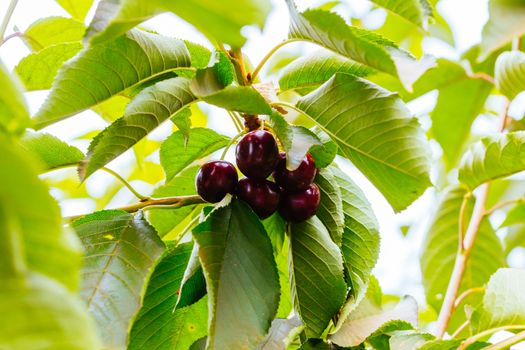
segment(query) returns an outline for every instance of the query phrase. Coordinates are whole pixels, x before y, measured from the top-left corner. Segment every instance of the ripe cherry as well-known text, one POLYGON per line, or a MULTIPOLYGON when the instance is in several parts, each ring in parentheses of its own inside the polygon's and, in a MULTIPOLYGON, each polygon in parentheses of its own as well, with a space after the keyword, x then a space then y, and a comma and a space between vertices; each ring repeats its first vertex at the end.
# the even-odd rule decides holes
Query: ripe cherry
POLYGON ((256 180, 248 178, 243 178, 238 182, 237 194, 239 198, 249 204, 253 211, 262 219, 266 218, 273 214, 277 209, 280 197, 279 188, 276 184, 268 180, 256 180))
POLYGON ((313 157, 309 154, 304 158, 297 169, 291 171, 286 168, 286 154, 282 152, 279 155, 279 159, 273 176, 277 184, 290 192, 302 190, 306 189, 311 184, 312 184, 316 175, 317 171, 313 157))
POLYGON ((267 178, 275 168, 278 158, 278 147, 273 135, 266 131, 262 130, 257 130, 248 133, 240 140, 236 148, 236 162, 241 172, 249 178, 262 180, 267 178))
POLYGON ((281 196, 279 207, 279 213, 285 220, 293 222, 301 222, 311 217, 316 213, 320 203, 320 191, 316 184, 310 184, 305 190, 294 192, 284 192, 281 196))
POLYGON ((226 161, 210 161, 212 162, 205 163, 199 170, 196 177, 196 186, 198 194, 207 202, 215 203, 220 201, 225 197, 227 193, 234 193, 237 185, 238 179, 237 171, 233 165, 226 161))

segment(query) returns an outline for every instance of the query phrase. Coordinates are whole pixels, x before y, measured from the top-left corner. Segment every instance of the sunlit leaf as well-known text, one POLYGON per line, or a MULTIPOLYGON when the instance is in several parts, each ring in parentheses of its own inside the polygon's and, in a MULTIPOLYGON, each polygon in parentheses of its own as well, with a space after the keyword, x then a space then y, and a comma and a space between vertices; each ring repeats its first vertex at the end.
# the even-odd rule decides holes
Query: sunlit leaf
POLYGON ((344 74, 337 74, 316 90, 297 101, 297 108, 312 119, 338 144, 340 153, 352 161, 383 194, 396 211, 402 210, 419 197, 430 184, 428 159, 429 149, 418 121, 413 118, 398 96, 357 77, 344 74))
POLYGON ((473 332, 478 333, 486 329, 499 327, 505 325, 525 325, 525 301, 523 297, 525 294, 525 271, 520 269, 506 268, 501 268, 492 275, 486 289, 483 299, 482 305, 475 310, 471 317, 471 324, 473 332))
POLYGON ((83 21, 87 13, 93 4, 93 0, 55 0, 74 18, 83 21))
POLYGON ((163 253, 164 245, 151 225, 139 214, 135 217, 129 213, 117 210, 97 212, 89 215, 75 221, 73 227, 82 241, 85 251, 84 266, 82 272, 82 283, 81 296, 87 305, 96 322, 105 346, 111 348, 123 348, 127 343, 130 320, 140 307, 142 288, 156 260, 163 253))
POLYGON ((212 0, 192 0, 181 2, 176 2, 165 0, 153 0, 146 3, 140 0, 122 0, 117 3, 111 0, 105 0, 100 3, 94 19, 88 30, 88 36, 93 44, 112 39, 144 21, 162 12, 172 12, 190 23, 209 38, 224 42, 236 47, 241 47, 246 39, 239 33, 242 27, 253 24, 262 27, 271 8, 270 2, 266 0, 261 1, 253 0, 229 0, 217 2, 212 0))
POLYGON ((433 59, 428 58, 418 61, 406 51, 400 49, 392 42, 375 33, 360 28, 347 25, 341 17, 334 13, 321 10, 307 10, 302 13, 298 13, 292 0, 286 0, 291 16, 289 38, 311 41, 357 62, 399 78, 408 89, 429 68, 436 64, 433 59))
POLYGON ((182 132, 178 131, 174 133, 163 142, 160 149, 160 160, 166 174, 166 182, 169 182, 172 178, 178 174, 189 165, 195 161, 204 157, 226 146, 229 142, 230 138, 219 134, 210 129, 204 128, 191 128, 187 143, 182 132))
POLYGON ((73 115, 100 103, 132 86, 139 84, 177 68, 190 66, 190 57, 185 45, 182 41, 138 30, 133 30, 125 35, 107 43, 86 48, 68 62, 60 69, 52 87, 51 93, 35 116, 33 125, 38 129, 73 115))
POLYGON ((483 28, 481 44, 481 56, 484 57, 513 40, 514 38, 518 38, 525 33, 525 27, 522 25, 525 20, 525 3, 521 0, 489 0, 489 19, 483 28))
POLYGON ((208 215, 207 219, 193 230, 194 239, 199 246, 199 254, 207 284, 210 316, 207 345, 208 349, 226 349, 253 348, 264 339, 277 310, 279 299, 279 283, 271 243, 260 221, 247 205, 240 201, 234 199, 228 206, 217 209, 208 215))
POLYGON ((21 134, 29 123, 29 115, 25 101, 21 91, 21 86, 18 80, 10 74, 2 63, 0 61, 0 86, 3 86, 0 90, 0 132, 5 132, 9 134, 21 134))
POLYGON ((52 135, 44 133, 27 132, 21 139, 21 145, 35 156, 41 161, 44 170, 49 170, 68 165, 75 165, 84 158, 84 154, 76 147, 72 146, 52 135))
POLYGON ((291 342, 303 328, 301 320, 297 314, 293 313, 289 318, 285 319, 277 318, 273 320, 269 333, 263 342, 257 346, 256 350, 278 350, 287 349, 291 342))
POLYGON ((0 348, 14 350, 41 349, 63 349, 86 350, 100 349, 100 345, 93 322, 89 317, 82 302, 72 293, 58 283, 39 274, 33 273, 22 279, 8 279, 0 278, 1 287, 0 292, 0 326, 2 330, 0 334, 0 348))
MULTIPOLYGON (((78 272, 81 260, 81 247, 73 232, 66 230, 62 230, 62 222, 58 205, 48 192, 48 188, 37 178, 38 170, 33 159, 20 147, 0 134, 0 188, 0 215, 9 217, 7 223, 10 230, 14 230, 21 236, 21 243, 24 248, 24 260, 29 270, 45 275, 58 281, 72 291, 77 291, 79 279, 78 272)), ((2 253, 4 258, 10 257, 3 248, 2 253)), ((0 270, 9 263, 3 262, 0 270)), ((0 223, 0 229, 4 232, 5 228, 0 223)), ((0 221, 5 224, 6 219, 0 221)))
POLYGON ((74 42, 70 43, 63 43, 50 46, 24 57, 15 68, 17 74, 28 91, 37 90, 43 90, 50 89, 54 79, 60 67, 68 60, 77 54, 83 47, 80 42, 74 42))
POLYGON ((294 89, 301 93, 310 91, 316 88, 328 80, 336 73, 345 73, 360 76, 366 76, 372 73, 373 69, 350 60, 335 53, 325 50, 319 50, 295 60, 280 71, 279 80, 279 85, 281 92, 284 91, 294 89))
POLYGON ((495 68, 495 75, 496 85, 500 91, 510 99, 512 100, 517 95, 525 89, 525 53, 517 51, 510 51, 501 53, 498 57, 495 68))
POLYGON ((38 51, 53 45, 57 44, 75 42, 79 42, 81 41, 85 31, 84 23, 75 19, 55 16, 39 19, 30 25, 23 34, 22 38, 27 45, 34 51, 38 51))
POLYGON ((402 17, 412 23, 422 28, 426 28, 428 21, 428 17, 432 16, 432 8, 428 0, 410 0, 406 1, 388 0, 370 0, 373 2, 402 17))
POLYGON ((174 311, 174 307, 177 300, 177 296, 186 265, 192 249, 192 243, 177 245, 168 243, 168 248, 162 256, 149 279, 142 306, 134 320, 130 333, 130 339, 127 349, 152 349, 167 350, 188 349, 193 342, 206 335, 207 315, 206 300, 204 299, 194 305, 174 311))
MULTIPOLYGON (((341 346, 349 347, 358 345, 365 341, 369 336, 373 335, 377 336, 378 333, 374 334, 383 326, 389 327, 391 331, 399 328, 404 329, 406 323, 415 327, 417 326, 417 316, 418 310, 417 303, 414 298, 407 296, 401 300, 394 309, 371 314, 355 313, 350 315, 338 332, 331 335, 330 338, 333 342, 341 346)), ((379 333, 385 333, 384 329, 379 333)))
POLYGON ((499 178, 505 177, 521 171, 525 170, 525 147, 523 147, 525 140, 525 132, 521 131, 505 134, 501 134, 483 138, 471 146, 462 158, 459 170, 458 178, 463 183, 473 189, 485 182, 499 178))
POLYGON ((85 178, 127 150, 166 120, 182 108, 196 99, 189 90, 189 79, 177 77, 159 82, 152 86, 145 89, 134 98, 127 107, 124 116, 113 123, 96 137, 90 145, 86 159, 79 168, 79 174, 85 178))
POLYGON ((327 230, 319 219, 315 216, 305 221, 291 226, 289 260, 290 258, 290 276, 292 287, 292 298, 294 302, 294 307, 300 316, 305 326, 305 330, 307 337, 319 337, 324 331, 332 318, 338 312, 344 301, 347 288, 344 281, 342 257, 338 247, 331 239, 327 230))

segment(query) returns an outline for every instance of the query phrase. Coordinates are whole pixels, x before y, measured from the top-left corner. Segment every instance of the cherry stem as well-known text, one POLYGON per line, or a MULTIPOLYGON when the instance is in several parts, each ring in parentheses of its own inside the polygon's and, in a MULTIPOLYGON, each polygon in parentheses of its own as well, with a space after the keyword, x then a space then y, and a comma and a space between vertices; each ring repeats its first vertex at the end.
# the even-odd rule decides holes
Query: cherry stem
MULTIPOLYGON (((457 350, 461 350, 465 349, 470 345, 476 342, 477 340, 482 339, 495 333, 500 331, 511 330, 521 330, 525 329, 525 325, 506 325, 508 326, 503 326, 489 329, 474 335, 468 338, 464 341, 460 345, 457 350)), ((524 337, 523 332, 517 334, 523 334, 520 336, 524 337)))
POLYGON ((263 67, 277 50, 289 43, 296 41, 300 41, 297 39, 287 39, 278 44, 271 49, 264 57, 251 74, 250 77, 250 82, 254 82, 256 78, 260 72, 263 67))
POLYGON ((236 135, 235 135, 225 147, 222 154, 221 155, 220 160, 224 160, 225 157, 229 149, 239 138, 245 134, 245 131, 243 130, 236 135))

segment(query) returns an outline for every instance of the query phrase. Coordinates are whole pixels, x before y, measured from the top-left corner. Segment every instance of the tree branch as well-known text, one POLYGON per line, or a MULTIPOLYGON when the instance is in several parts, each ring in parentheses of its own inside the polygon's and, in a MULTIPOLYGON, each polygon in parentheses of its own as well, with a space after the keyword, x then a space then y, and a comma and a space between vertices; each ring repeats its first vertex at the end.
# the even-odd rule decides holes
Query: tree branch
MULTIPOLYGON (((196 195, 190 195, 188 196, 181 196, 169 197, 154 199, 149 199, 130 205, 112 209, 113 210, 120 210, 132 213, 136 212, 142 209, 173 209, 189 205, 206 203, 200 196, 196 195)), ((81 214, 83 215, 72 216, 64 218, 67 221, 72 221, 82 217, 89 214, 81 214)))
POLYGON ((523 331, 518 333, 513 336, 506 339, 502 341, 485 348, 485 350, 498 350, 507 349, 512 345, 517 343, 523 340, 525 340, 525 331, 523 331))
MULTIPOLYGON (((474 335, 468 338, 464 341, 460 345, 457 350, 463 350, 480 339, 482 339, 500 331, 511 330, 516 330, 516 329, 520 330, 525 329, 525 325, 506 325, 508 326, 503 326, 489 329, 474 335)), ((520 334, 525 332, 521 332, 517 334, 520 334)))

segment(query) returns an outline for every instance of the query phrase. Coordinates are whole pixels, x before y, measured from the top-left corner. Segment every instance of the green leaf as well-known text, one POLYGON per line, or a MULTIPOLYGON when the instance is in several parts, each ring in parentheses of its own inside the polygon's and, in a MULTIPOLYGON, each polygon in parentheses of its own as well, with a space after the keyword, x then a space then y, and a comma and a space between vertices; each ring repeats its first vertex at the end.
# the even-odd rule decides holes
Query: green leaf
POLYGON ((138 213, 136 217, 124 211, 112 210, 96 212, 75 221, 73 227, 82 241, 85 251, 84 266, 82 272, 82 285, 81 296, 96 321, 105 346, 111 348, 122 348, 126 346, 128 337, 128 330, 131 319, 140 308, 142 288, 156 260, 163 253, 164 245, 157 235, 153 227, 138 213))
POLYGON ((318 50, 308 55, 300 57, 281 70, 279 78, 279 86, 281 91, 292 90, 296 90, 301 93, 308 92, 316 88, 328 80, 336 73, 344 73, 364 77, 374 72, 374 70, 350 60, 335 53, 325 50, 318 50))
POLYGON ((426 333, 417 333, 402 331, 394 332, 394 334, 390 337, 389 342, 390 350, 410 350, 419 349, 423 345, 429 341, 434 339, 433 335, 426 333))
POLYGON ((264 339, 277 310, 279 299, 279 282, 270 240, 258 218, 247 205, 240 201, 234 199, 229 205, 215 210, 208 215, 207 219, 193 230, 193 236, 199 247, 199 255, 206 279, 208 294, 208 303, 210 315, 207 346, 208 349, 228 349, 253 348, 264 339))
POLYGON ((203 271, 198 254, 198 247, 195 243, 193 247, 180 284, 178 296, 175 308, 178 310, 194 304, 203 298, 207 294, 205 277, 204 276, 203 271))
POLYGON ((471 146, 463 156, 460 164, 458 176, 459 180, 473 190, 478 186, 488 181, 508 176, 519 172, 525 170, 525 147, 522 146, 525 142, 525 132, 519 131, 506 134, 493 135, 489 137, 485 137, 471 146))
POLYGON ((124 116, 116 121, 98 135, 90 145, 86 159, 79 167, 79 175, 84 179, 103 166, 127 150, 182 108, 196 100, 189 90, 189 79, 176 77, 162 81, 141 91, 128 105, 124 116))
POLYGON ((514 38, 518 38, 525 33, 525 27, 522 25, 525 20, 525 3, 521 0, 489 0, 489 19, 483 28, 481 44, 481 58, 488 56, 492 52, 502 47, 513 40, 514 38))
POLYGON ((287 349, 290 344, 303 328, 301 320, 298 315, 295 313, 286 319, 277 318, 273 320, 269 333, 263 342, 257 346, 256 350, 278 350, 287 349))
MULTIPOLYGON (((321 141, 314 132, 302 126, 289 125, 282 115, 276 112, 272 112, 270 116, 270 122, 272 123, 272 127, 286 154, 287 166, 288 170, 295 170, 301 163, 310 149, 314 146, 323 146, 321 141)), ((322 154, 320 157, 327 158, 327 154, 322 154)))
POLYGON ((517 51, 508 51, 500 54, 496 60, 495 71, 495 75, 496 85, 499 90, 511 100, 524 90, 525 90, 525 53, 517 51))
POLYGON ((404 209, 422 194, 430 184, 428 159, 429 147, 425 141, 423 132, 417 120, 413 118, 398 96, 360 78, 344 74, 337 74, 316 90, 297 101, 297 108, 317 123, 338 144, 340 153, 351 161, 383 194, 396 211, 404 209))
MULTIPOLYGON (((400 332, 408 332, 413 331, 414 327, 412 323, 402 320, 393 320, 387 322, 380 327, 375 331, 367 338, 367 342, 371 344, 375 349, 390 349, 390 344, 391 335, 400 332)), ((417 317, 415 320, 417 321, 417 317)))
POLYGON ((84 23, 75 19, 55 16, 40 19, 31 24, 26 30, 22 38, 26 44, 30 47, 32 51, 38 51, 53 45, 64 43, 79 42, 82 40, 85 30, 84 23))
POLYGON ((406 1, 388 0, 370 0, 380 6, 385 8, 390 11, 398 15, 423 29, 426 29, 428 24, 428 17, 432 16, 432 8, 428 0, 410 0, 406 1))
POLYGON ((41 349, 63 349, 86 350, 101 349, 93 322, 88 316, 84 306, 77 297, 57 282, 35 273, 31 273, 25 279, 8 279, 0 278, 1 287, 0 292, 0 326, 2 330, 0 334, 0 348, 14 350, 41 349))
POLYGON ((271 3, 266 0, 226 0, 219 2, 212 0, 192 0, 181 2, 176 2, 165 0, 153 0, 146 3, 140 0, 121 0, 119 6, 110 0, 101 1, 94 19, 89 28, 87 37, 91 39, 91 43, 98 43, 112 39, 139 24, 160 13, 171 11, 194 26, 201 32, 209 38, 229 44, 233 47, 241 47, 246 39, 239 33, 244 26, 255 24, 262 28, 271 9, 271 3))
POLYGON ((308 10, 299 14, 292 0, 286 0, 290 12, 291 20, 289 38, 311 41, 357 62, 399 78, 405 87, 409 89, 416 80, 429 68, 435 65, 435 60, 428 58, 418 61, 407 52, 400 49, 392 42, 373 32, 347 25, 341 17, 334 13, 321 10, 308 10))
POLYGON ((428 342, 422 346, 417 349, 419 350, 457 350, 457 349, 461 342, 461 340, 453 339, 449 339, 451 340, 437 340, 428 342))
MULTIPOLYGON (((58 281, 72 291, 77 291, 79 279, 78 272, 81 261, 81 247, 74 233, 69 230, 63 230, 59 206, 50 195, 46 186, 39 180, 37 168, 34 164, 34 159, 13 141, 0 134, 0 170, 0 205, 0 229, 3 233, 11 231, 16 232, 20 237, 21 244, 23 248, 23 260, 29 270, 45 275, 58 281), (3 225, 7 220, 7 230, 3 225)), ((3 272, 3 266, 11 265, 11 261, 5 261, 9 256, 4 245, 0 244, 2 251, 0 255, 0 273, 3 272)))
POLYGON ((83 21, 86 15, 93 4, 93 0, 56 0, 72 17, 78 20, 83 21))
POLYGON ((343 233, 345 225, 345 221, 342 202, 342 197, 340 187, 335 177, 330 169, 321 169, 321 170, 316 177, 315 182, 320 190, 321 196, 319 208, 316 214, 327 229, 333 241, 339 246, 341 246, 343 233))
POLYGON ((204 101, 210 104, 215 105, 230 110, 248 114, 270 114, 272 111, 271 107, 260 93, 250 86, 228 86, 223 89, 215 93, 204 96, 198 96, 204 101))
POLYGON ((318 137, 322 144, 320 145, 313 145, 310 149, 310 153, 314 159, 317 168, 325 168, 329 166, 334 160, 337 154, 338 149, 337 144, 317 125, 310 129, 314 134, 318 137))
POLYGON ((464 79, 440 89, 438 99, 435 108, 431 113, 432 123, 431 134, 438 141, 444 152, 444 157, 448 167, 453 167, 456 163, 470 134, 471 127, 472 123, 482 110, 486 100, 493 88, 492 84, 482 80, 474 80, 464 79), (454 127, 451 126, 453 122, 454 127))
POLYGON ((178 174, 189 165, 195 161, 204 157, 226 146, 229 142, 231 138, 219 134, 210 129, 204 128, 190 128, 189 138, 187 142, 182 132, 177 131, 168 137, 162 144, 160 150, 160 160, 166 174, 166 181, 169 182, 172 178, 178 174))
POLYGON ((378 259, 380 246, 379 225, 370 204, 361 190, 350 178, 339 169, 333 166, 328 169, 334 174, 337 186, 340 188, 344 215, 344 229, 342 239, 342 249, 343 261, 349 277, 350 295, 342 311, 337 324, 336 329, 342 324, 347 316, 363 298, 368 286, 372 271, 378 259))
POLYGON ((185 107, 179 111, 174 114, 170 119, 177 128, 177 129, 181 131, 184 137, 186 143, 189 138, 190 131, 192 124, 191 120, 192 112, 190 107, 185 107))
MULTIPOLYGON (((436 310, 440 309, 452 272, 458 247, 459 216, 460 208, 467 191, 460 187, 451 187, 443 194, 424 243, 420 260, 424 287, 428 304, 436 310)), ((459 293, 471 288, 482 287, 493 273, 500 267, 504 265, 504 256, 501 243, 488 221, 484 220, 481 225, 472 254, 466 267, 459 293)), ((464 218, 470 217, 473 209, 473 197, 468 200, 464 218)), ((466 303, 473 304, 477 299, 475 295, 466 299, 466 303)), ((462 317, 457 312, 455 317, 462 317)), ((463 318, 460 323, 464 322, 463 318)))
MULTIPOLYGON (((160 237, 164 237, 173 231, 178 231, 177 228, 184 228, 187 224, 186 220, 198 214, 200 205, 191 205, 169 210, 159 209, 152 209, 148 210, 148 219, 157 231, 160 237)), ((197 193, 195 186, 195 178, 200 166, 193 166, 185 169, 163 186, 156 188, 152 194, 153 197, 158 198, 174 196, 192 195, 197 193)))
POLYGON ((339 310, 345 299, 347 288, 344 281, 342 257, 338 247, 331 239, 327 230, 319 219, 314 216, 306 221, 291 225, 289 259, 292 289, 292 297, 294 301, 294 307, 300 316, 304 324, 307 337, 320 337, 333 317, 339 310))
POLYGON ((277 254, 282 251, 284 243, 285 237, 285 226, 286 224, 283 218, 276 212, 266 219, 262 220, 263 225, 272 243, 275 253, 277 254))
POLYGON ((130 101, 128 97, 116 95, 93 107, 92 106, 92 110, 101 116, 105 120, 111 123, 115 121, 121 117, 125 112, 125 110, 130 101))
POLYGON ((178 293, 186 265, 188 261, 192 247, 192 243, 185 243, 180 245, 171 244, 161 257, 150 278, 146 289, 142 307, 136 317, 131 328, 128 350, 141 349, 152 349, 167 350, 188 349, 193 342, 206 335, 207 315, 206 300, 204 299, 194 305, 174 311, 178 293))
POLYGON ((0 86, 3 86, 0 90, 0 132, 5 132, 9 134, 21 134, 29 123, 29 115, 25 101, 21 91, 21 86, 18 80, 9 73, 0 60, 0 86))
POLYGON ((525 271, 520 269, 508 268, 501 268, 492 275, 488 283, 483 299, 483 303, 474 312, 471 317, 471 326, 474 333, 478 333, 484 330, 501 326, 516 325, 525 325, 525 302, 523 298, 525 291, 525 271))
POLYGON ((416 327, 417 325, 418 310, 417 303, 414 298, 407 296, 400 301, 394 309, 372 314, 365 314, 357 313, 351 314, 340 329, 329 337, 335 344, 346 347, 356 346, 362 343, 370 336, 377 336, 385 333, 386 329, 381 330, 380 328, 385 327, 391 330, 400 329, 405 329, 409 326, 416 327))
POLYGON ((30 54, 22 59, 15 68, 15 71, 28 91, 37 90, 43 90, 50 89, 54 79, 60 67, 68 60, 75 56, 83 47, 81 43, 76 42, 64 43, 54 45, 47 47, 40 51, 30 54))
POLYGON ((520 224, 525 224, 525 205, 523 202, 519 202, 519 203, 512 207, 507 214, 505 219, 504 222, 499 227, 503 227, 520 224))
POLYGON ((83 50, 74 58, 69 61, 60 69, 52 87, 51 93, 35 116, 34 121, 35 128, 39 129, 53 123, 64 119, 89 108, 129 88, 180 67, 190 67, 190 57, 185 45, 182 41, 138 30, 134 30, 114 40, 103 44, 89 47, 83 50))
POLYGON ((72 146, 52 135, 44 133, 27 132, 21 139, 21 145, 40 160, 44 170, 49 170, 61 167, 63 166, 76 164, 84 158, 84 154, 76 147, 72 146))

